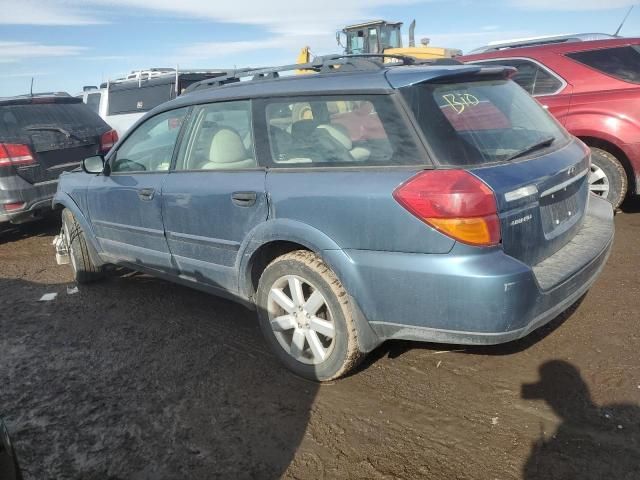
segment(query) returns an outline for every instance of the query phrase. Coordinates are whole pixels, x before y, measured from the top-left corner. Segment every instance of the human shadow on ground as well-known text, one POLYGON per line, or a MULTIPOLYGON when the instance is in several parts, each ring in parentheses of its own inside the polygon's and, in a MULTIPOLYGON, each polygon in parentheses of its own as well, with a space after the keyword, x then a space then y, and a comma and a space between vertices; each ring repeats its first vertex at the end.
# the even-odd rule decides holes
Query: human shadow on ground
POLYGON ((524 480, 572 480, 605 479, 628 480, 640 478, 640 409, 637 405, 627 404, 596 405, 591 398, 588 387, 576 367, 565 361, 554 360, 545 363, 539 368, 540 379, 536 384, 522 384, 521 395, 524 400, 545 400, 562 422, 552 435, 546 436, 541 432, 539 440, 534 443, 531 453, 525 465, 523 475, 524 480))
POLYGON ((214 478, 279 478, 288 470, 306 431, 318 384, 293 376, 268 352, 253 312, 229 301, 143 275, 114 275, 104 282, 80 287, 79 293, 67 294, 67 284, 49 285, 12 279, 0 279, 0 350, 3 356, 0 365, 0 411, 11 430, 25 479, 56 478, 106 479, 169 478, 209 479, 214 478), (57 298, 49 302, 37 301, 44 292, 58 292, 57 298))

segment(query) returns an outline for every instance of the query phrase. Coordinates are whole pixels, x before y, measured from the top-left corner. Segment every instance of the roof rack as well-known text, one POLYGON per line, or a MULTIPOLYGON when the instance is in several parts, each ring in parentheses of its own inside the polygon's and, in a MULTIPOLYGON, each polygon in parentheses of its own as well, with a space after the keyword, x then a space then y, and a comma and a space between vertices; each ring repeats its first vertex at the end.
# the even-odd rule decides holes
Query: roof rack
POLYGON ((393 54, 353 54, 349 55, 335 55, 317 56, 310 62, 302 64, 291 64, 274 67, 238 69, 217 77, 200 81, 189 86, 184 93, 189 93, 201 89, 219 87, 227 84, 240 82, 242 78, 252 77, 250 81, 254 81, 280 78, 280 73, 301 70, 313 71, 319 73, 327 73, 359 71, 372 71, 381 70, 388 67, 402 65, 407 65, 462 64, 458 61, 453 59, 433 59, 425 60, 405 55, 393 54), (389 63, 384 63, 385 58, 394 59, 389 63))
POLYGON ((472 50, 470 54, 484 53, 522 47, 528 47, 564 43, 569 43, 586 41, 601 40, 617 38, 616 36, 602 33, 579 33, 576 34, 550 35, 502 41, 490 42, 485 46, 472 50))

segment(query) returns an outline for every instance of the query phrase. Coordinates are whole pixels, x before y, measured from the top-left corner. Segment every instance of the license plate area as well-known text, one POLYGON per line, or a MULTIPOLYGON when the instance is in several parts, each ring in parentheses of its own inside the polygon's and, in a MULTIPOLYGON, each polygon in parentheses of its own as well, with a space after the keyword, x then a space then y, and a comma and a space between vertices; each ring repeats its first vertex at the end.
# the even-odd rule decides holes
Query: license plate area
POLYGON ((555 237, 565 231, 577 222, 583 215, 587 192, 584 187, 583 182, 574 182, 559 189, 546 194, 540 198, 539 202, 540 206, 542 226, 546 239, 555 237))

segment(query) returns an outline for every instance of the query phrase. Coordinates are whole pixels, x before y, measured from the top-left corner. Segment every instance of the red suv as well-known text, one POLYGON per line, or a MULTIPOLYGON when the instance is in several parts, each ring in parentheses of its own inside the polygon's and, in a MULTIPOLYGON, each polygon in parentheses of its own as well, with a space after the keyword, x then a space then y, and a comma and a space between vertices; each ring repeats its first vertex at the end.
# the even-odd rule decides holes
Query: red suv
POLYGON ((629 192, 640 194, 640 38, 615 38, 605 40, 564 42, 540 45, 493 48, 478 54, 464 56, 458 58, 466 63, 497 64, 516 67, 519 72, 512 78, 532 95, 560 121, 568 131, 589 145, 592 150, 592 164, 589 180, 591 191, 607 199, 617 208, 629 192))

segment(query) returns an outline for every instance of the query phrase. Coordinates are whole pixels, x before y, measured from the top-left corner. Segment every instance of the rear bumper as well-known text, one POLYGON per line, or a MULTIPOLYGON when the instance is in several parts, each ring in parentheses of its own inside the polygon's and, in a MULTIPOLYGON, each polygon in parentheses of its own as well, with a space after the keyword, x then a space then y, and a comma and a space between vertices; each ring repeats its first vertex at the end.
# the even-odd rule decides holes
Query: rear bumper
MULTIPOLYGON (((457 245, 448 255, 429 255, 383 252, 347 251, 355 275, 348 275, 343 282, 380 339, 400 339, 459 344, 498 344, 521 338, 559 315, 579 299, 591 286, 606 262, 613 243, 613 213, 609 203, 591 195, 584 225, 571 242, 551 257, 532 268, 496 249, 485 251, 457 245)), ((330 264, 336 261, 336 252, 327 252, 330 264)))
POLYGON ((51 202, 57 188, 58 180, 37 184, 31 184, 19 177, 13 176, 0 178, 0 223, 10 222, 13 223, 23 223, 32 220, 41 212, 51 209, 51 202), (9 212, 5 211, 3 205, 7 203, 16 203, 19 202, 24 202, 25 206, 19 210, 9 212))

